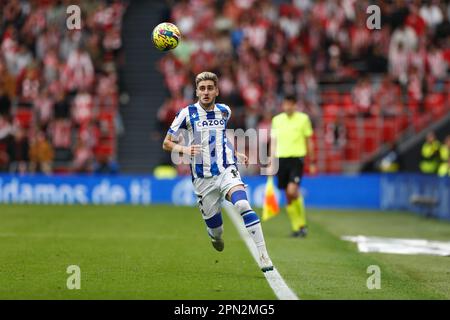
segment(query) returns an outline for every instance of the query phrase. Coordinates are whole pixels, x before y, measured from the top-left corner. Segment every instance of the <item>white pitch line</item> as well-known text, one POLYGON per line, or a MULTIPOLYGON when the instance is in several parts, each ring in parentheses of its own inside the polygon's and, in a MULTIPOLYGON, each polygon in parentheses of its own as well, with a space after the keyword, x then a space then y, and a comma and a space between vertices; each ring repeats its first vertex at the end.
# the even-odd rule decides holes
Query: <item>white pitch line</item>
MULTIPOLYGON (((299 300, 299 298, 287 285, 275 266, 273 271, 264 272, 264 275, 270 286, 279 300, 299 300)), ((253 257, 259 267, 259 257, 257 249, 254 243, 244 225, 242 220, 239 216, 239 214, 232 205, 226 204, 224 207, 229 217, 232 221, 253 257)))

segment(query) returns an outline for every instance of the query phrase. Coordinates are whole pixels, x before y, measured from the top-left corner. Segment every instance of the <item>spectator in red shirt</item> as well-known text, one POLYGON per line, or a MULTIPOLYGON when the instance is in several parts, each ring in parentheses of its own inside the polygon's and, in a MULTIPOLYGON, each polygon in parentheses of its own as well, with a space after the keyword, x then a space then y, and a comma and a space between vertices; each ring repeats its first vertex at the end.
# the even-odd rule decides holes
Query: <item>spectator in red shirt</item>
POLYGON ((409 8, 410 12, 406 19, 405 24, 413 29, 419 38, 425 35, 427 30, 427 25, 424 19, 420 16, 419 11, 419 9, 416 4, 412 3, 409 8))

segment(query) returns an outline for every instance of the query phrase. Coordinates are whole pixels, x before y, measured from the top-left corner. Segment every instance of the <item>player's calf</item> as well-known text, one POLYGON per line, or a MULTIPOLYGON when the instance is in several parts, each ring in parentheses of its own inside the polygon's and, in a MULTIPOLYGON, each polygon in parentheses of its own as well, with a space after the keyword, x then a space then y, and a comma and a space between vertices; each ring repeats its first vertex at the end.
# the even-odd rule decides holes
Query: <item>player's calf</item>
POLYGON ((223 251, 224 247, 224 242, 222 238, 223 230, 223 224, 222 217, 220 212, 219 212, 210 218, 205 220, 205 222, 207 226, 207 231, 209 236, 210 236, 213 247, 218 251, 223 251))
POLYGON ((251 237, 256 245, 259 252, 261 268, 264 272, 274 269, 268 254, 267 251, 261 225, 259 218, 249 204, 245 190, 235 190, 231 195, 230 199, 233 204, 242 217, 245 225, 251 237))

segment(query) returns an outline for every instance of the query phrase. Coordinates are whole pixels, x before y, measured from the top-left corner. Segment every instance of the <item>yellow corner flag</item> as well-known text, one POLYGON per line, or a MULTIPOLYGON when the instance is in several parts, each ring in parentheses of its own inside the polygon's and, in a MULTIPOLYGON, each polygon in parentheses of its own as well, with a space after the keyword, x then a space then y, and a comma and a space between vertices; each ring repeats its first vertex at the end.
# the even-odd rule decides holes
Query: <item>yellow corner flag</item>
POLYGON ((274 187, 273 178, 272 176, 268 176, 266 184, 266 188, 265 192, 263 208, 262 219, 262 221, 266 221, 275 216, 279 213, 279 208, 278 201, 275 194, 274 187))

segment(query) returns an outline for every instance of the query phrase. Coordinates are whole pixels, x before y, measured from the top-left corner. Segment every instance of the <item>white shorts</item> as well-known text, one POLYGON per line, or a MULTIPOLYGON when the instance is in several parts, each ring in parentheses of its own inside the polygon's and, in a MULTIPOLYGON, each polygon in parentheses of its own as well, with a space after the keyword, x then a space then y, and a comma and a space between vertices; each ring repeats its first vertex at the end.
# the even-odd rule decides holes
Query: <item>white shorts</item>
POLYGON ((212 217, 217 213, 221 211, 221 206, 222 200, 230 190, 232 188, 238 185, 244 185, 241 179, 239 172, 235 166, 230 166, 223 171, 220 175, 206 178, 195 178, 193 182, 195 193, 197 196, 197 202, 203 217, 206 220, 212 217))

